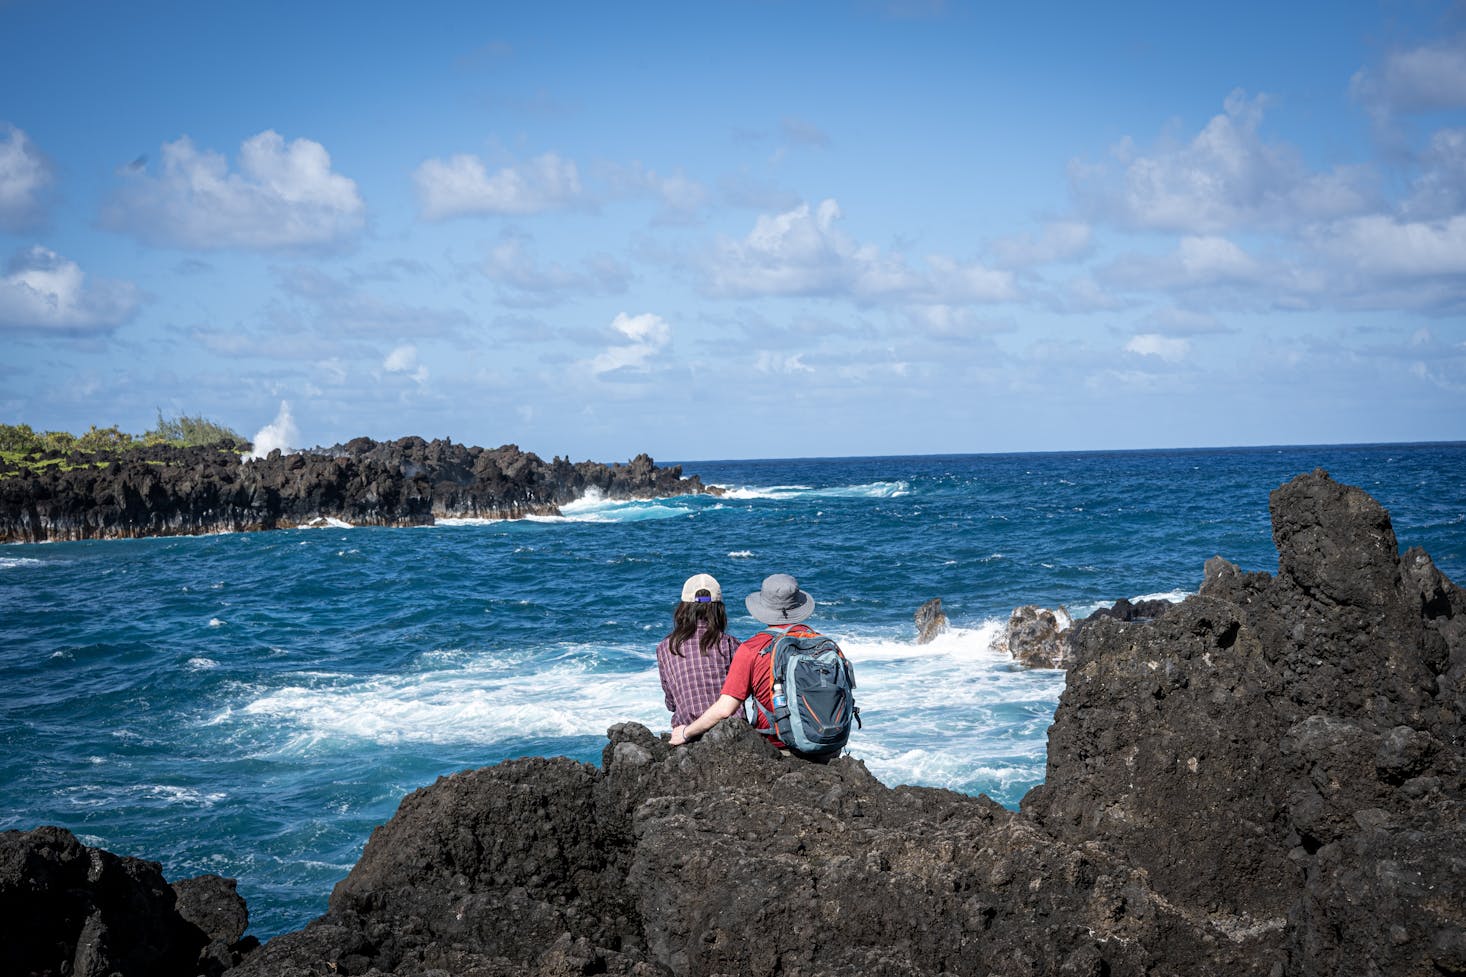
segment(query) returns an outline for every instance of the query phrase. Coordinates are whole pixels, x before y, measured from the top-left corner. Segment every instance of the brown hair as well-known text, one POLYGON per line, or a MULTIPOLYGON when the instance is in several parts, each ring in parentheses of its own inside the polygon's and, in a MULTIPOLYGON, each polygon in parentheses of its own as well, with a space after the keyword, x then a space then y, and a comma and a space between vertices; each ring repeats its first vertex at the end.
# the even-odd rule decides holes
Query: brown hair
MULTIPOLYGON (((674 627, 667 637, 670 652, 679 656, 684 654, 681 646, 695 636, 702 625, 703 630, 699 643, 699 650, 704 655, 708 655, 713 647, 719 642, 727 626, 726 609, 722 601, 680 601, 673 610, 674 627)), ((711 595, 707 589, 699 589, 695 596, 706 597, 711 595)))

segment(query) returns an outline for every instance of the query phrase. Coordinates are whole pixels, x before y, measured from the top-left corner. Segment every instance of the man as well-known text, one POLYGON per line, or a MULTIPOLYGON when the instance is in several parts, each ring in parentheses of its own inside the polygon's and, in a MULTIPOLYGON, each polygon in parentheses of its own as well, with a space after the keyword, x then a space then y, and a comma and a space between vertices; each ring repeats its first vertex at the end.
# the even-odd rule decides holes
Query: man
MULTIPOLYGON (((767 730, 771 727, 763 710, 773 712, 772 693, 771 655, 760 654, 775 639, 773 634, 760 632, 739 645, 735 652, 719 698, 693 721, 673 729, 670 741, 671 745, 680 745, 701 735, 722 720, 740 712, 747 697, 752 694, 764 709, 756 711, 755 729, 767 730)), ((787 574, 775 574, 765 578, 760 591, 747 596, 744 603, 751 615, 777 633, 812 634, 816 632, 801 624, 813 611, 815 602, 808 593, 800 589, 795 578, 787 574)), ((771 736, 770 743, 783 750, 786 745, 771 736)))

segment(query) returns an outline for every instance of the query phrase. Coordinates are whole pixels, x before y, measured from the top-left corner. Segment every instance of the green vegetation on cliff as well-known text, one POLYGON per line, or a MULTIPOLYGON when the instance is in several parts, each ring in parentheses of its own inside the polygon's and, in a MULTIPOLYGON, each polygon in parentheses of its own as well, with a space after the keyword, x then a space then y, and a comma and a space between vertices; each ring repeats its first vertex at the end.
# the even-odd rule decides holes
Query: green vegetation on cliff
POLYGON ((204 446, 237 453, 248 450, 249 442, 232 429, 203 417, 183 415, 167 419, 159 410, 155 427, 139 435, 130 434, 113 425, 105 428, 91 427, 79 436, 65 431, 36 431, 28 424, 0 424, 0 475, 57 465, 65 469, 81 465, 105 463, 95 456, 119 456, 136 449, 161 444, 182 447, 204 446))

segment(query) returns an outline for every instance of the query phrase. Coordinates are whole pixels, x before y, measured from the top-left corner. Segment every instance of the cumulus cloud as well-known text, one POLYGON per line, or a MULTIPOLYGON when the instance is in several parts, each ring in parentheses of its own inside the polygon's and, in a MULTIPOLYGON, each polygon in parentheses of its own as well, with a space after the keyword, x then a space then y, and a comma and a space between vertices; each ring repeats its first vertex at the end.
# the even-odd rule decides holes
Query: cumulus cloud
POLYGON ((1401 209, 1404 216, 1414 219, 1428 219, 1445 217, 1466 212, 1466 129, 1446 128, 1433 133, 1428 147, 1421 157, 1421 171, 1412 184, 1410 192, 1401 209))
POLYGON ((1138 334, 1131 337, 1124 347, 1126 351, 1143 356, 1154 357, 1172 363, 1183 361, 1190 352, 1189 340, 1150 333, 1152 334, 1138 334))
POLYGON ((23 131, 8 124, 0 127, 0 229, 15 232, 28 230, 40 224, 44 219, 49 191, 55 179, 52 165, 23 131))
POLYGON ((842 215, 837 201, 828 198, 813 208, 807 203, 777 215, 761 215, 748 235, 739 241, 721 241, 705 268, 706 289, 714 295, 740 297, 771 296, 842 296, 865 302, 894 300, 933 303, 1001 302, 1018 297, 1012 272, 987 268, 979 263, 965 263, 940 255, 927 258, 928 273, 912 269, 900 255, 884 253, 876 246, 855 241, 835 226, 842 215))
POLYGON ((440 220, 461 216, 520 216, 571 208, 585 202, 577 165, 550 151, 519 165, 505 166, 492 173, 478 156, 460 153, 445 159, 429 159, 421 163, 413 175, 423 219, 440 220))
POLYGON ((670 342, 671 330, 667 322, 657 315, 648 313, 633 316, 620 312, 612 322, 612 328, 630 342, 609 347, 593 359, 590 364, 591 372, 597 376, 622 371, 644 371, 652 357, 670 342))
POLYGON ((419 384, 423 383, 429 378, 429 369, 418 361, 418 353, 415 345, 405 344, 396 347, 388 354, 382 365, 385 372, 405 375, 419 384))
POLYGON ((141 166, 123 173, 124 183, 102 211, 102 222, 108 228, 132 234, 148 243, 188 248, 265 250, 331 248, 344 245, 364 228, 365 207, 353 180, 332 171, 330 156, 321 144, 301 137, 287 143, 281 135, 269 129, 242 142, 235 172, 222 154, 196 148, 188 136, 162 146, 162 172, 154 176, 141 166))
POLYGON ((1046 224, 1039 235, 1020 235, 999 239, 993 243, 992 250, 1000 265, 1007 267, 1025 267, 1073 260, 1088 255, 1093 249, 1093 231, 1089 224, 1077 221, 1056 221, 1046 224))
POLYGON ((1180 240, 1175 251, 1167 255, 1127 255, 1100 269, 1101 278, 1108 283, 1135 288, 1151 289, 1194 288, 1228 284, 1256 284, 1271 280, 1273 273, 1269 268, 1249 255, 1234 242, 1219 236, 1188 236, 1180 240))
POLYGON ((1384 215, 1372 215, 1317 228, 1312 233, 1312 243, 1323 254, 1348 266, 1357 274, 1371 278, 1411 278, 1466 275, 1466 214, 1437 221, 1407 221, 1384 215))
POLYGON ((0 329, 79 335, 92 335, 110 332, 133 317, 142 301, 139 290, 130 283, 114 281, 88 281, 85 272, 75 263, 39 245, 20 252, 10 260, 6 273, 0 277, 0 329))
POLYGON ((1388 123, 1394 115, 1466 107, 1466 32, 1424 45, 1390 52, 1378 67, 1362 69, 1351 80, 1351 91, 1380 122, 1388 123))
POLYGON ((484 273, 491 281, 524 294, 514 305, 547 305, 578 296, 622 294, 626 291, 630 277, 626 267, 610 255, 595 255, 583 260, 578 268, 567 267, 557 262, 542 263, 533 252, 532 239, 520 233, 506 233, 491 250, 482 267, 484 273))
POLYGON ((1140 153, 1128 139, 1113 149, 1113 162, 1092 164, 1077 160, 1069 164, 1070 189, 1087 213, 1128 227, 1198 234, 1219 232, 1235 228, 1279 226, 1298 220, 1321 220, 1366 212, 1376 196, 1370 171, 1363 167, 1339 167, 1326 172, 1310 172, 1293 146, 1266 142, 1259 133, 1267 99, 1234 91, 1225 101, 1223 113, 1212 118, 1200 133, 1182 146, 1162 146, 1149 153, 1140 153))

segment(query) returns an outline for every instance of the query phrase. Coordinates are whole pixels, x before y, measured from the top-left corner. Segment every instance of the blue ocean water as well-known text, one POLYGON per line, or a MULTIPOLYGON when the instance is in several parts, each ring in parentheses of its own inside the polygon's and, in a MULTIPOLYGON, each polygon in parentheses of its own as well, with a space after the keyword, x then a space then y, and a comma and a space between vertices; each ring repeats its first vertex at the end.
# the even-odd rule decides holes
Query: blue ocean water
POLYGON ((1183 596, 1197 589, 1205 559, 1220 553, 1247 569, 1276 569, 1267 506, 1269 490, 1316 466, 1369 491, 1391 510, 1401 546, 1422 545, 1453 580, 1466 581, 1466 444, 1368 446, 686 463, 687 471, 728 489, 725 495, 628 502, 582 499, 557 519, 452 524, 420 529, 338 528, 203 537, 16 546, 0 550, 0 829, 62 824, 93 845, 162 862, 170 880, 210 871, 237 878, 261 938, 297 927, 324 911, 330 888, 350 870, 372 828, 390 817, 403 795, 445 773, 533 753, 598 762, 606 727, 626 719, 667 728, 653 657, 685 576, 707 570, 723 581, 735 636, 758 629, 740 602, 768 572, 793 572, 818 601, 812 624, 838 638, 856 665, 865 724, 850 746, 886 784, 917 783, 985 793, 1012 807, 1043 776, 1047 730, 1065 678, 1059 671, 1022 671, 988 646, 1015 605, 1067 606, 1077 617, 1120 597, 1183 596), (913 610, 939 595, 954 628, 929 646, 914 645, 913 610))

